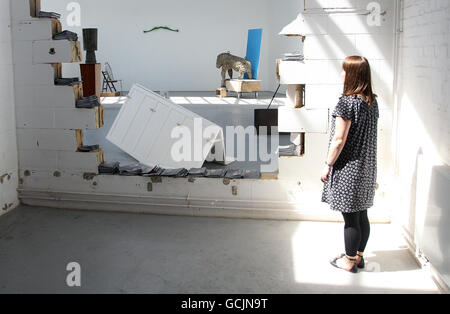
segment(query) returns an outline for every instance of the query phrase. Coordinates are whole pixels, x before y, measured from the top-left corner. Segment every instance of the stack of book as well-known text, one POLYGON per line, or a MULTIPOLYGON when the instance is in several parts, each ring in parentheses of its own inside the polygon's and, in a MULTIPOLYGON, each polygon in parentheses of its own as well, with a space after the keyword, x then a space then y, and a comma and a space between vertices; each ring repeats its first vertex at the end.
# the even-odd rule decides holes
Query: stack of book
POLYGON ((298 149, 297 145, 293 144, 291 145, 283 146, 279 146, 279 156, 288 157, 293 156, 297 156, 298 154, 298 149))
POLYGON ((53 12, 49 12, 41 11, 38 13, 38 17, 41 18, 54 18, 59 19, 61 18, 61 14, 53 12))
POLYGON ((292 53, 288 53, 284 54, 283 61, 302 61, 304 60, 304 56, 299 52, 296 52, 292 53))

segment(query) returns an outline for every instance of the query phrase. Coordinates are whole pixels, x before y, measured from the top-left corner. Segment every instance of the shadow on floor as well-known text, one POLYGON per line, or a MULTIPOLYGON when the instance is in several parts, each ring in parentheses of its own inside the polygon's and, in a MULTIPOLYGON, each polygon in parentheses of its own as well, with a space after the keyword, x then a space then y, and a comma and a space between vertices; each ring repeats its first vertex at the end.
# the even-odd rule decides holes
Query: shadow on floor
POLYGON ((416 263, 413 257, 408 249, 404 248, 405 249, 382 251, 374 251, 369 254, 365 259, 367 267, 365 271, 372 272, 393 272, 406 271, 419 270, 420 266, 416 263), (405 264, 405 255, 411 255, 411 259, 407 259, 405 264))

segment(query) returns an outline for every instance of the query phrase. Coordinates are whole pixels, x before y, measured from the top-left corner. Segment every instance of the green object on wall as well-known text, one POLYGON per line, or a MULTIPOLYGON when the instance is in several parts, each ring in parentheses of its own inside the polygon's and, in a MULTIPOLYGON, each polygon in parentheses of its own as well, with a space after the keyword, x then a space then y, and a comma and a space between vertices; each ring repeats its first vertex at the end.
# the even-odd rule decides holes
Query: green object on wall
POLYGON ((148 30, 144 30, 144 33, 148 33, 158 30, 162 29, 174 32, 179 32, 179 30, 177 29, 173 29, 169 27, 165 26, 160 26, 156 27, 152 28, 154 29, 148 30))

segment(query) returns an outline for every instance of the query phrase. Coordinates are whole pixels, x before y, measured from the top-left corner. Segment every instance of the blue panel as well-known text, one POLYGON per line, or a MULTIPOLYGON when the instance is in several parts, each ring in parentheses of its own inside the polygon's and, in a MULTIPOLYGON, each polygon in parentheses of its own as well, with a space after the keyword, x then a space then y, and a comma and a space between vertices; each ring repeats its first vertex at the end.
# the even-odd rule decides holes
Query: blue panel
MULTIPOLYGON (((253 80, 258 78, 260 58, 261 51, 262 35, 263 29, 251 29, 248 33, 248 38, 247 53, 246 57, 252 64, 252 70, 253 80)), ((245 74, 244 78, 249 80, 249 75, 245 74)))

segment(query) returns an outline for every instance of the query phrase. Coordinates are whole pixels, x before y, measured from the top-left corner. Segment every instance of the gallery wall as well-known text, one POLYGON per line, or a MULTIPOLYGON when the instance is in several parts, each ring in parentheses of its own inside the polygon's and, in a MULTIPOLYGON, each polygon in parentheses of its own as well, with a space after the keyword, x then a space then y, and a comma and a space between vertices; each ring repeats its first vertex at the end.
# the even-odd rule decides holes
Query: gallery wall
MULTIPOLYGON (((270 0, 239 0, 219 1, 201 0, 183 1, 177 0, 157 1, 131 0, 126 2, 117 0, 78 0, 81 10, 81 27, 68 26, 67 19, 73 16, 68 9, 69 0, 42 0, 42 10, 61 12, 64 28, 77 32, 81 38, 82 28, 99 27, 99 50, 97 55, 100 62, 110 62, 117 77, 124 80, 124 89, 128 90, 133 83, 138 82, 154 90, 200 91, 215 90, 220 82, 220 71, 215 68, 216 57, 219 53, 227 51, 242 56, 246 54, 247 29, 260 27, 264 29, 260 77, 263 81, 263 90, 275 90, 277 83, 275 75, 275 59, 280 57, 283 53, 299 50, 301 45, 299 40, 278 35, 282 28, 303 13, 303 1, 297 0, 274 1, 270 0), (155 26, 168 26, 175 29, 180 29, 179 33, 162 30, 144 35, 143 30, 150 29, 155 26)), ((380 72, 392 66, 393 14, 393 1, 382 0, 377 2, 382 9, 388 11, 380 26, 368 26, 366 21, 367 17, 362 15, 343 14, 331 15, 303 15, 306 19, 307 49, 307 58, 318 60, 339 60, 350 54, 364 54, 374 61, 373 67, 377 74, 375 78, 384 95, 392 90, 386 90, 392 77, 392 71, 383 74, 383 79, 389 83, 381 82, 380 72)), ((339 62, 335 62, 331 73, 324 74, 319 71, 314 75, 321 75, 329 82, 339 84, 339 62)), ((346 6, 364 8, 373 1, 365 0, 345 0, 346 6)), ((307 0, 308 7, 326 7, 329 2, 321 0, 307 0)), ((76 74, 77 68, 66 66, 66 72, 76 74)))
MULTIPOLYGON (((66 22, 71 12, 66 10, 71 0, 42 0, 42 10, 61 13, 64 28, 77 32, 81 37, 83 28, 99 28, 99 50, 97 56, 100 62, 110 62, 117 78, 124 79, 124 89, 128 90, 133 83, 140 83, 153 90, 201 91, 214 90, 220 86, 220 72, 216 67, 216 58, 218 54, 229 51, 240 56, 245 56, 246 52, 248 28, 261 28, 268 32, 268 8, 265 1, 257 0, 231 0, 227 1, 193 0, 188 1, 172 0, 131 0, 127 1, 117 0, 79 0, 81 11, 81 27, 69 27, 66 22), (144 35, 143 30, 151 29, 156 26, 167 26, 181 31, 179 33, 162 30, 144 35)), ((276 80, 274 73, 268 73, 269 56, 268 52, 268 43, 264 39, 260 75, 266 90, 272 80, 276 80)), ((76 73, 76 67, 65 66, 68 73, 76 73)), ((267 38, 268 33, 264 33, 264 38, 267 38)))
POLYGON ((0 0, 0 6, 3 10, 0 10, 0 94, 2 95, 0 103, 0 216, 13 208, 18 204, 17 194, 18 178, 18 166, 15 117, 13 67, 12 57, 10 4, 9 0, 0 0))
MULTIPOLYGON (((333 108, 342 92, 341 67, 343 59, 349 55, 365 55, 372 65, 374 89, 379 96, 380 115, 379 130, 379 173, 380 195, 389 190, 393 172, 392 153, 394 149, 392 139, 394 103, 393 93, 394 75, 394 39, 395 1, 345 0, 331 2, 327 0, 306 0, 307 11, 302 0, 236 0, 222 1, 200 0, 183 1, 179 0, 158 1, 131 0, 126 2, 117 0, 78 1, 81 9, 81 27, 68 27, 67 20, 71 13, 67 8, 68 0, 42 0, 43 10, 63 13, 62 20, 65 28, 82 34, 82 28, 99 27, 99 49, 97 56, 100 62, 110 62, 117 78, 124 79, 124 90, 128 90, 133 83, 139 83, 155 91, 213 91, 220 85, 220 71, 215 67, 216 55, 228 50, 237 55, 245 55, 248 29, 258 27, 264 28, 260 75, 263 90, 274 91, 277 87, 275 60, 285 53, 303 49, 307 62, 314 64, 314 71, 310 74, 314 83, 306 86, 306 104, 308 108, 333 108), (307 35, 303 46, 298 38, 287 37, 278 35, 283 28, 295 20, 302 20, 300 31, 307 35), (355 13, 315 12, 308 9, 327 7, 331 4, 359 10, 355 13), (161 30, 144 35, 143 30, 150 29, 155 26, 167 26, 180 29, 179 33, 161 30), (375 4, 381 14, 376 21, 364 13, 375 4)), ((66 76, 79 75, 78 65, 63 65, 66 76)))

